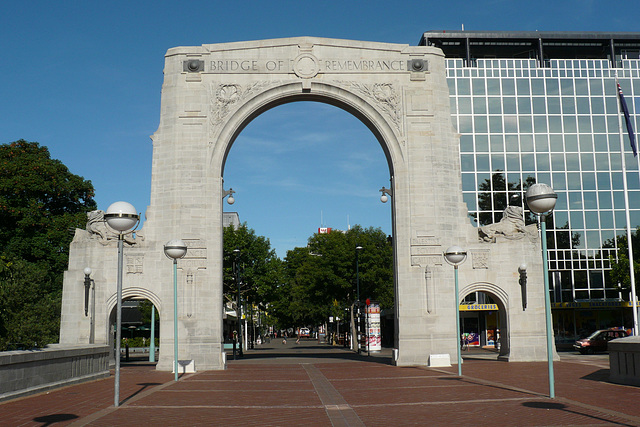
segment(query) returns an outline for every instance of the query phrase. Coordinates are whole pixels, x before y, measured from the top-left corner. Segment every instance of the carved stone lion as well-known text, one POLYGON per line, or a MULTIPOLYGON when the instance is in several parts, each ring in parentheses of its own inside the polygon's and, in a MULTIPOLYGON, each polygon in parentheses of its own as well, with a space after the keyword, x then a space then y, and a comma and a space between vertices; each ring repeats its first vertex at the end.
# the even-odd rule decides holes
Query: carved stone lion
POLYGON ((507 239, 516 240, 524 238, 526 234, 526 229, 523 217, 523 209, 519 206, 508 206, 504 211, 503 217, 499 222, 478 228, 479 240, 486 242, 495 242, 497 236, 501 236, 507 239))
MULTIPOLYGON (((86 229, 90 234, 91 238, 97 239, 102 245, 107 245, 110 240, 118 240, 118 234, 107 226, 104 216, 104 211, 100 210, 96 210, 87 213, 87 220, 86 229)), ((137 242, 131 233, 125 234, 124 239, 125 242, 132 245, 137 242)))

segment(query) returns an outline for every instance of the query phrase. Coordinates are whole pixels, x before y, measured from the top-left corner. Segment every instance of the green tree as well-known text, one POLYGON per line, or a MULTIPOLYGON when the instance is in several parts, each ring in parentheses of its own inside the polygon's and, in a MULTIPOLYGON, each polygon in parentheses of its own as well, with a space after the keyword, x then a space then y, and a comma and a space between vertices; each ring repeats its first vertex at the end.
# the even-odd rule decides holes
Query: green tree
POLYGON ((53 342, 57 342, 58 336, 61 301, 59 292, 48 292, 48 286, 41 285, 48 282, 47 271, 35 264, 26 262, 22 260, 8 261, 5 256, 0 256, 0 351, 11 349, 41 347, 53 342))
POLYGON ((379 302, 383 308, 390 308, 394 305, 392 248, 387 236, 379 229, 356 226, 347 232, 334 232, 327 234, 315 234, 311 236, 307 248, 297 248, 288 252, 286 259, 286 286, 283 292, 282 311, 287 311, 294 326, 315 325, 323 322, 330 315, 335 315, 351 305, 356 300, 357 290, 356 261, 358 265, 360 292, 360 298, 363 302, 367 298, 379 302), (357 245, 363 248, 355 258, 357 245))
POLYGON ((277 287, 282 282, 282 262, 277 256, 275 250, 271 248, 270 241, 266 237, 257 235, 253 229, 248 228, 247 224, 243 223, 237 229, 233 225, 225 227, 223 237, 224 245, 223 280, 225 301, 236 301, 237 286, 234 276, 234 262, 237 263, 238 275, 241 285, 241 292, 243 299, 259 306, 263 309, 275 298, 277 287))
MULTIPOLYGON (((622 291, 630 292, 631 288, 630 268, 628 252, 628 245, 627 234, 616 236, 615 242, 611 240, 606 241, 603 245, 604 248, 612 248, 617 247, 617 252, 616 257, 609 257, 611 268, 609 272, 609 277, 613 283, 618 283, 622 291)), ((636 287, 636 296, 640 288, 637 283, 640 279, 640 226, 632 234, 632 247, 634 260, 633 264, 636 287)))
POLYGON ((61 161, 51 158, 48 149, 35 142, 20 140, 12 143, 0 145, 0 252, 4 265, 4 272, 0 278, 1 293, 0 312, 5 316, 2 320, 4 329, 0 330, 2 342, 18 342, 24 339, 26 344, 40 346, 57 340, 60 313, 59 309, 61 294, 63 273, 68 263, 68 248, 73 236, 69 230, 84 227, 87 212, 95 209, 94 190, 91 182, 71 173, 61 161), (30 294, 22 296, 14 295, 19 289, 22 294, 30 294), (44 312, 48 317, 40 319, 44 312))
POLYGON ((66 269, 68 260, 68 249, 72 236, 68 229, 83 228, 86 223, 86 212, 96 209, 94 190, 91 182, 71 173, 61 161, 51 158, 48 149, 35 142, 20 140, 12 143, 0 145, 0 249, 6 256, 44 265, 56 276, 66 269))
POLYGON ((548 249, 575 249, 580 246, 581 236, 579 233, 571 233, 569 230, 569 223, 567 222, 562 226, 557 226, 556 224, 555 230, 551 230, 552 226, 550 219, 553 213, 547 218, 547 224, 548 230, 547 234, 548 240, 548 249))

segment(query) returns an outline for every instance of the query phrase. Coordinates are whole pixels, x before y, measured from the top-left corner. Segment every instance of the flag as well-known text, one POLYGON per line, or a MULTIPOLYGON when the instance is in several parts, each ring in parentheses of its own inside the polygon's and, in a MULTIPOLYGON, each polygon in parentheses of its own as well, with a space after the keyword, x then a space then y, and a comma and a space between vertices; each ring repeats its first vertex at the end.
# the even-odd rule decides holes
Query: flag
POLYGON ((635 141, 635 137, 633 128, 632 124, 627 105, 625 100, 619 83, 617 83, 618 94, 622 111, 624 115, 626 125, 630 142, 634 155, 634 157, 637 156, 637 149, 635 141))

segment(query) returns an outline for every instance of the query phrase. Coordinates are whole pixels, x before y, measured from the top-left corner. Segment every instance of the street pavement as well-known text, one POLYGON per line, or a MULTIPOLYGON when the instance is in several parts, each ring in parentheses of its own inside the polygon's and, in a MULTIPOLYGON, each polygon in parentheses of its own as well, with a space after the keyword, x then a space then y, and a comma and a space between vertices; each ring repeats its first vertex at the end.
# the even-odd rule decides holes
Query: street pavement
POLYGON ((114 407, 114 377, 71 386, 0 403, 0 426, 85 426, 144 425, 181 426, 376 426, 380 425, 519 426, 640 426, 640 388, 608 383, 608 359, 606 355, 582 356, 560 352, 561 361, 554 363, 556 399, 548 399, 548 372, 546 363, 509 363, 496 361, 496 353, 479 350, 464 352, 463 377, 457 377, 457 368, 392 367, 390 350, 368 356, 355 354, 347 349, 320 344, 312 340, 282 344, 279 339, 268 343, 246 351, 242 359, 234 360, 229 353, 227 370, 221 371, 205 371, 181 375, 177 383, 172 373, 156 371, 152 364, 138 361, 122 364, 120 387, 120 407, 114 407))

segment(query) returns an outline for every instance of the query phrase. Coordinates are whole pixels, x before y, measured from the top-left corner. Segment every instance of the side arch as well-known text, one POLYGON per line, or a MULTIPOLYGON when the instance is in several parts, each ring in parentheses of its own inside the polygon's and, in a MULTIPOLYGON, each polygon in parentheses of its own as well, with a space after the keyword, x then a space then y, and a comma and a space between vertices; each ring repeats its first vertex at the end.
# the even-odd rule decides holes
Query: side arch
POLYGON ((465 296, 475 292, 483 292, 492 296, 498 305, 500 333, 500 349, 499 358, 504 358, 508 360, 510 352, 510 328, 509 321, 510 317, 509 308, 509 295, 504 289, 490 282, 475 282, 465 286, 459 291, 458 300, 460 303, 465 296))
MULTIPOLYGON (((105 327, 106 339, 108 345, 112 350, 112 361, 115 360, 115 331, 112 327, 116 320, 117 293, 113 293, 106 301, 107 306, 105 327)), ((151 301, 162 317, 162 305, 161 300, 157 295, 157 294, 146 288, 138 287, 128 287, 122 290, 122 300, 125 301, 129 299, 138 298, 146 299, 151 301)))
POLYGON ((507 293, 500 287, 494 284, 487 282, 475 282, 467 285, 460 290, 459 301, 467 295, 474 292, 484 292, 492 295, 496 297, 497 304, 502 308, 507 309, 509 305, 509 297, 507 293))
MULTIPOLYGON (((152 302, 156 309, 162 314, 162 304, 161 300, 155 293, 150 290, 146 288, 136 287, 129 287, 122 290, 122 297, 123 301, 128 300, 126 299, 141 298, 146 299, 152 302)), ((111 313, 117 304, 117 293, 113 293, 106 301, 107 305, 107 313, 111 313)))

